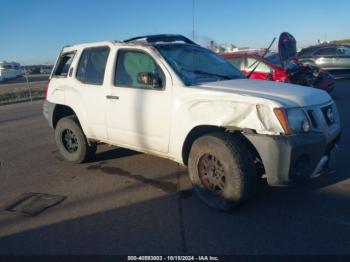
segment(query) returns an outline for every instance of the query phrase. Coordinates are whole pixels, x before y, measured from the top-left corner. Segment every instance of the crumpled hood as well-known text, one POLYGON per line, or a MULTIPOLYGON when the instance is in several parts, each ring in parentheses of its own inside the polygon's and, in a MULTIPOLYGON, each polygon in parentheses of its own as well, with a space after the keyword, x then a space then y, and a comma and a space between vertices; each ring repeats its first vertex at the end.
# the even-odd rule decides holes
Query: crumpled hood
POLYGON ((219 82, 204 83, 198 86, 200 88, 206 88, 213 89, 213 91, 228 93, 233 93, 247 96, 258 97, 272 100, 281 104, 286 107, 303 107, 322 104, 329 102, 331 99, 327 92, 319 90, 314 88, 284 83, 279 83, 271 81, 254 80, 246 79, 235 79, 237 80, 217 81, 219 82))

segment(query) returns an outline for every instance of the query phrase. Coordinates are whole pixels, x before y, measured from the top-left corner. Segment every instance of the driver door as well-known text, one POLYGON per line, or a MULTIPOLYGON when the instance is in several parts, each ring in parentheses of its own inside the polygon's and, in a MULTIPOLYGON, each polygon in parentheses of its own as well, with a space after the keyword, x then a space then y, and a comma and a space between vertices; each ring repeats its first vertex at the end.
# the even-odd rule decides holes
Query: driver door
POLYGON ((171 78, 164 66, 157 63, 150 53, 143 50, 127 48, 129 49, 119 49, 116 56, 116 65, 114 75, 114 83, 110 85, 108 90, 109 94, 106 96, 107 104, 107 110, 106 115, 108 138, 112 144, 129 147, 136 149, 146 150, 167 153, 168 149, 170 128, 171 110, 172 106, 171 101, 171 78), (157 87, 150 85, 140 83, 140 73, 151 73, 159 77, 161 85, 157 87))

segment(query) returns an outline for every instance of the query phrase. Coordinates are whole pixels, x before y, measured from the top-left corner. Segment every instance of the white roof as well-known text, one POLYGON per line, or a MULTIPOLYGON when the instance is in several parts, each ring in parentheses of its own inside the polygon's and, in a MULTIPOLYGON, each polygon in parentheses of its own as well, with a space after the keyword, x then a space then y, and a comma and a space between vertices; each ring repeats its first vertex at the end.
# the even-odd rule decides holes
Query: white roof
POLYGON ((151 46, 153 45, 149 43, 144 41, 136 41, 128 42, 113 40, 109 40, 111 41, 105 41, 93 42, 77 44, 64 46, 63 49, 66 52, 73 51, 77 49, 82 49, 90 47, 105 46, 109 46, 113 45, 120 46, 151 46))

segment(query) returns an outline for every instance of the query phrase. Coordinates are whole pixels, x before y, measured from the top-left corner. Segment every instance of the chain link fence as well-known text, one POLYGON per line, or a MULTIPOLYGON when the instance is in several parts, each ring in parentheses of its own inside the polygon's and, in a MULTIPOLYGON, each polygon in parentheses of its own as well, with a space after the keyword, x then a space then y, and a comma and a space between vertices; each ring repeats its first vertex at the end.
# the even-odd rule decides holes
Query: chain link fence
POLYGON ((24 75, 13 79, 8 79, 0 82, 0 105, 2 105, 21 102, 42 99, 45 97, 45 87, 48 79, 48 75, 24 75))

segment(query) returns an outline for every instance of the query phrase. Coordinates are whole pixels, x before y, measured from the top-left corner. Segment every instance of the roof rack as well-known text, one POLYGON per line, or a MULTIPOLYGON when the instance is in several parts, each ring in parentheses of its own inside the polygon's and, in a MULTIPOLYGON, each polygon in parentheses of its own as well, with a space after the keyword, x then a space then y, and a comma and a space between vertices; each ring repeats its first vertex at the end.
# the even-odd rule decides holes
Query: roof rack
POLYGON ((125 40, 123 41, 126 42, 131 42, 139 40, 144 40, 149 43, 164 42, 171 42, 182 41, 189 44, 197 45, 199 45, 194 42, 186 37, 182 35, 172 34, 160 34, 156 35, 149 35, 136 37, 125 40))

